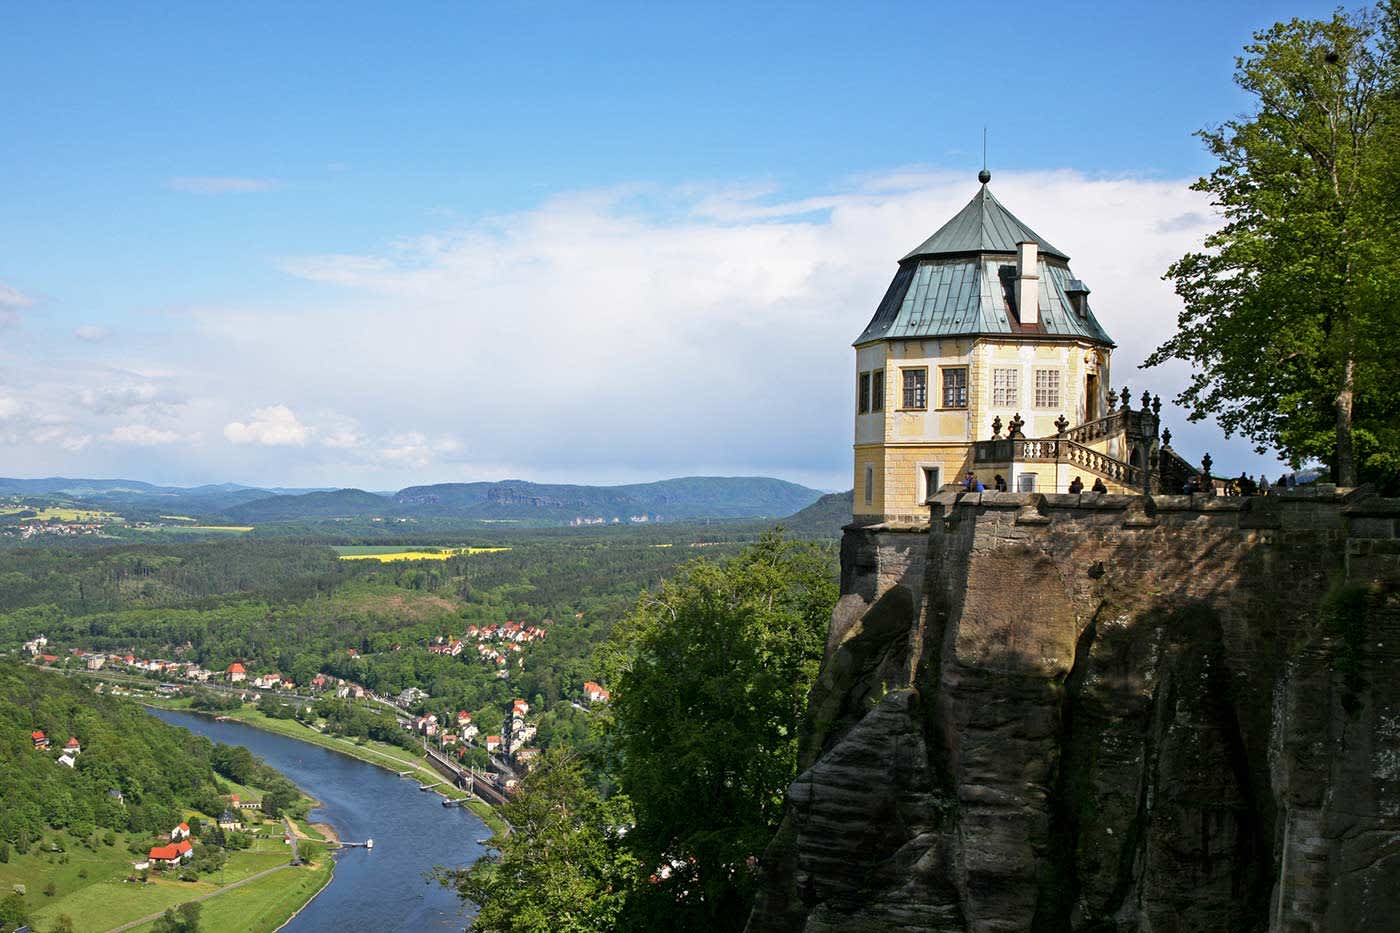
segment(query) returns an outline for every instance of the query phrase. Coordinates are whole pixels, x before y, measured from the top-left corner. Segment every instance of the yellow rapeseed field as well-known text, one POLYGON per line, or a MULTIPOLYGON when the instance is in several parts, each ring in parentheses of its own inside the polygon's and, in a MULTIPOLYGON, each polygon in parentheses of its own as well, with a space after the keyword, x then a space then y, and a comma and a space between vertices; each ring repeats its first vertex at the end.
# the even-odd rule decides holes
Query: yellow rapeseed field
POLYGON ((372 560, 383 562, 421 560, 445 560, 453 556, 503 552, 511 549, 507 547, 464 547, 460 548, 445 548, 428 551, 420 550, 408 550, 379 553, 357 554, 340 554, 339 560, 372 560))

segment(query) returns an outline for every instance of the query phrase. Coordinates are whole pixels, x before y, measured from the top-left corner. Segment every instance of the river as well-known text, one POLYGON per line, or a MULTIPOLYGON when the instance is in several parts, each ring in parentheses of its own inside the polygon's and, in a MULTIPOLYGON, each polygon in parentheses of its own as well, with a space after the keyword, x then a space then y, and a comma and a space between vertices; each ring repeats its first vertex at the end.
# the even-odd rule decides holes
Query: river
POLYGON ((463 807, 443 808, 438 794, 419 791, 417 782, 337 752, 240 724, 177 711, 151 710, 159 718, 221 743, 245 746, 322 803, 311 814, 311 821, 330 823, 345 841, 374 840, 374 849, 348 848, 339 853, 332 882, 282 929, 292 933, 374 931, 462 930, 469 921, 456 894, 434 883, 425 883, 424 874, 438 865, 461 866, 474 861, 484 850, 477 840, 490 834, 478 816, 463 807))

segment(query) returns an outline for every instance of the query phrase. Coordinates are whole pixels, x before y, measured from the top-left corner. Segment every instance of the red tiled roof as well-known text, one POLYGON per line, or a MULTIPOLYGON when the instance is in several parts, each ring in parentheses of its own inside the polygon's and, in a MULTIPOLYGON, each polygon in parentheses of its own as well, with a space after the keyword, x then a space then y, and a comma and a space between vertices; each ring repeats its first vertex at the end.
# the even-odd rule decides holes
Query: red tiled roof
POLYGON ((180 851, 176 845, 172 845, 157 846, 150 849, 148 857, 152 860, 162 860, 169 861, 178 859, 180 856, 180 851))
POLYGON ((40 730, 36 730, 31 733, 31 738, 35 740, 43 739, 46 737, 44 732, 40 730))
POLYGON ((70 738, 65 745, 66 748, 80 747, 80 742, 74 737, 70 737, 70 738))
POLYGON ((190 828, 187 822, 182 822, 178 824, 178 829, 185 832, 188 832, 190 828))
POLYGON ((227 673, 247 673, 245 668, 240 662, 235 662, 227 668, 227 673))
POLYGON ((183 855, 184 853, 192 851, 192 845, 188 839, 184 839, 174 845, 173 847, 179 854, 183 855))

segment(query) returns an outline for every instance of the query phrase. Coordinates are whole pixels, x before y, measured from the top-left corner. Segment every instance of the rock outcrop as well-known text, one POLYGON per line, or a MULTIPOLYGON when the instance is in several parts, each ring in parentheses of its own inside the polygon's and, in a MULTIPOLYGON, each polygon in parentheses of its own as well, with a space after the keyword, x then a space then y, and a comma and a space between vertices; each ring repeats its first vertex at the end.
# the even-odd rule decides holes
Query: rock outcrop
POLYGON ((825 663, 810 698, 798 778, 789 791, 788 816, 764 858, 765 886, 749 924, 751 931, 922 930, 988 933, 1073 930, 1154 933, 1261 931, 1288 933, 1400 929, 1400 502, 1323 486, 1304 492, 1250 499, 992 494, 941 497, 928 529, 849 528, 843 543, 842 599, 834 615, 825 663))

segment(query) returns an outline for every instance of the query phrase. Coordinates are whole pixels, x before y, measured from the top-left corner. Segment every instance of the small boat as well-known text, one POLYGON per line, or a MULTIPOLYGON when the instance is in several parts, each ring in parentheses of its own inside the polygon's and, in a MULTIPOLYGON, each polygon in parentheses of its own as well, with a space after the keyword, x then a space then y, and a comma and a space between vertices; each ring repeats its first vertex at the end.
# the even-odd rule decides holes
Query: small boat
POLYGON ((371 838, 366 841, 365 846, 366 849, 372 849, 374 845, 374 840, 371 838))

